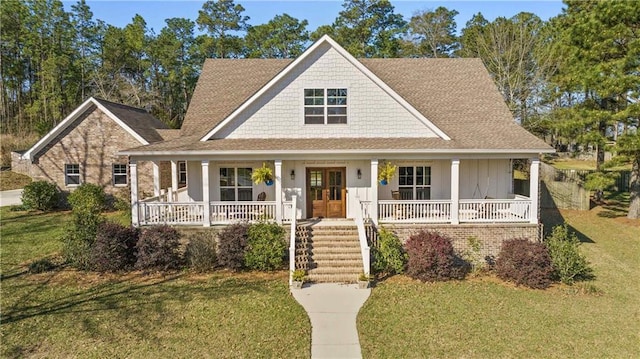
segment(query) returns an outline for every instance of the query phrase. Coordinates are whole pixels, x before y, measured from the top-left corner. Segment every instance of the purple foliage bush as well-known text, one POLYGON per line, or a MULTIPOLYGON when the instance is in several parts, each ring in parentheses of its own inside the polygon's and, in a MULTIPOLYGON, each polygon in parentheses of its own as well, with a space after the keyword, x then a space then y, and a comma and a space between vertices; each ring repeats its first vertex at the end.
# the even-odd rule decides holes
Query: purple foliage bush
POLYGON ((92 269, 101 272, 112 272, 128 270, 132 269, 136 261, 136 252, 135 248, 139 235, 139 229, 131 227, 125 227, 115 223, 105 222, 99 225, 95 241, 91 247, 91 263, 92 269))
POLYGON ((408 260, 406 274, 413 278, 423 281, 444 281, 452 279, 463 279, 466 274, 467 269, 463 262, 456 256, 450 239, 435 232, 428 232, 423 230, 409 238, 405 244, 406 252, 408 256, 408 260))
POLYGON ((172 227, 165 225, 160 225, 147 228, 141 231, 136 247, 137 253, 137 260, 135 266, 137 269, 148 270, 165 270, 177 268, 180 264, 180 256, 178 252, 180 234, 172 227))
POLYGON ((497 258, 495 268, 497 276, 506 281, 513 282, 518 285, 523 285, 531 288, 542 289, 549 287, 552 282, 554 271, 550 254, 547 247, 542 243, 532 242, 525 238, 518 238, 505 241, 497 258))

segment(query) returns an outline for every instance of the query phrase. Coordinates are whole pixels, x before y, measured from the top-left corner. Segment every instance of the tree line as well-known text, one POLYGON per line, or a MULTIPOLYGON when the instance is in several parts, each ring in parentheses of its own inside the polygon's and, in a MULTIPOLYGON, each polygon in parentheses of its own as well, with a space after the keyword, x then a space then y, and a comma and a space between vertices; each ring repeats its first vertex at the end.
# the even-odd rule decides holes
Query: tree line
MULTIPOLYGON (((532 13, 521 12, 510 18, 499 17, 490 22, 480 13, 474 15, 457 35, 455 18, 457 11, 443 7, 416 11, 408 20, 396 13, 389 0, 344 0, 343 7, 333 22, 310 31, 306 21, 281 13, 264 24, 252 25, 243 7, 232 0, 210 0, 204 3, 195 20, 170 17, 156 34, 138 14, 122 29, 95 18, 85 0, 80 0, 66 12, 60 0, 5 0, 0 3, 1 132, 17 134, 34 132, 43 135, 90 95, 145 108, 172 127, 180 127, 205 58, 296 58, 315 40, 327 33, 355 57, 479 57, 484 63, 518 123, 559 148, 569 145, 591 146, 596 149, 598 169, 604 162, 604 149, 613 142, 635 167, 640 167, 640 142, 638 130, 640 83, 640 1, 566 0, 562 13, 546 22, 532 13)), ((637 184, 640 169, 634 171, 637 184)))

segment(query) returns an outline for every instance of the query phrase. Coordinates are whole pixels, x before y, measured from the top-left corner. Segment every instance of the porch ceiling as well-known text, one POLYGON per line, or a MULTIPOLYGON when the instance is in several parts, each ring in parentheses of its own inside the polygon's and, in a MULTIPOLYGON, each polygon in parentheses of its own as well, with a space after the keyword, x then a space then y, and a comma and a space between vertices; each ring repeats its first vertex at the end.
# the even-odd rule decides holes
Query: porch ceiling
POLYGON ((479 141, 475 144, 470 141, 445 140, 438 138, 302 138, 290 139, 286 138, 274 139, 220 139, 205 141, 198 141, 198 136, 189 136, 122 151, 121 155, 180 155, 261 154, 281 154, 353 153, 378 154, 388 153, 403 154, 427 153, 436 154, 440 153, 475 154, 503 154, 507 153, 530 154, 553 152, 550 147, 526 148, 504 141, 498 146, 487 148, 479 141))

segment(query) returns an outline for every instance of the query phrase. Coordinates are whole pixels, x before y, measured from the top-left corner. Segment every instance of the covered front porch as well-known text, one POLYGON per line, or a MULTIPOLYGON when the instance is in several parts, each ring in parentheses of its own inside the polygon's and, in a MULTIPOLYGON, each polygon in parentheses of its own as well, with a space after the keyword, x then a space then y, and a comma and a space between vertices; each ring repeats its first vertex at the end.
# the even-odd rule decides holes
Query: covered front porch
POLYGON ((273 220, 279 223, 289 223, 293 220, 316 217, 359 218, 377 224, 406 224, 523 223, 538 224, 538 158, 529 158, 529 170, 530 192, 528 196, 513 193, 513 157, 473 158, 434 158, 425 159, 387 158, 398 166, 398 173, 388 185, 381 185, 377 178, 378 168, 384 161, 376 159, 349 159, 315 160, 294 158, 279 160, 258 159, 244 160, 162 158, 171 161, 171 188, 161 189, 159 175, 154 176, 156 184, 153 197, 140 199, 137 188, 137 158, 132 158, 130 162, 132 221, 135 226, 159 224, 201 226, 223 225, 239 221, 273 220), (251 183, 250 172, 265 163, 274 170, 274 185, 251 183), (187 179, 187 187, 179 188, 180 175, 187 179), (185 173, 180 173, 180 161, 184 161, 185 173))

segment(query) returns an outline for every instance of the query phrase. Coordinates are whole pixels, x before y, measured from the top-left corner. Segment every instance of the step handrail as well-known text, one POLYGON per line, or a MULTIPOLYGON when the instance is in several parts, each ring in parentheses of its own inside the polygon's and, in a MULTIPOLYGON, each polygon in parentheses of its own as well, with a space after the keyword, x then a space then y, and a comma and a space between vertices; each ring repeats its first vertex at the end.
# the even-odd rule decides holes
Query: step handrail
POLYGON ((291 222, 290 223, 290 234, 289 257, 289 285, 291 286, 293 283, 293 273, 295 269, 295 251, 296 231, 297 223, 296 225, 297 213, 297 196, 292 194, 291 222))
POLYGON ((363 268, 363 272, 365 276, 369 276, 370 272, 370 247, 368 246, 365 227, 364 226, 364 221, 362 211, 362 203, 356 211, 356 216, 355 220, 358 231, 358 235, 362 257, 363 268))

